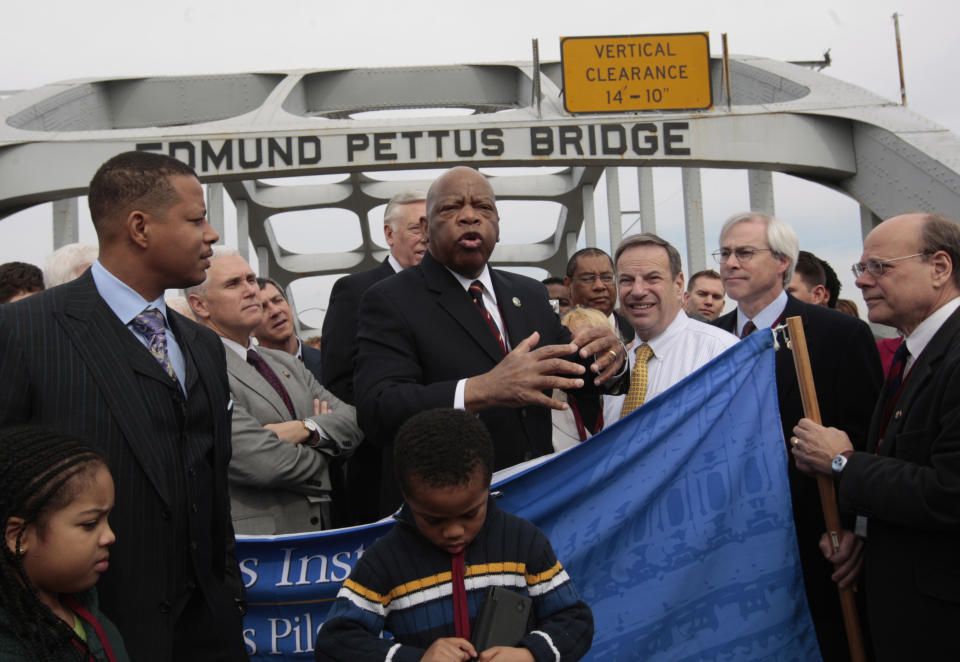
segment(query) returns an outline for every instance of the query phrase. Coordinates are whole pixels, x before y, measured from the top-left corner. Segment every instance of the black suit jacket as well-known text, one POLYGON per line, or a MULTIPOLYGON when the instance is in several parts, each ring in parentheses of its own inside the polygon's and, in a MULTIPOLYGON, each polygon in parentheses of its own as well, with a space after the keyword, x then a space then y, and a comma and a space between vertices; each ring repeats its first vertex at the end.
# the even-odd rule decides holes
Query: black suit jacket
POLYGON ((223 347, 218 336, 168 309, 169 321, 186 359, 187 404, 181 407, 176 386, 149 352, 118 319, 98 293, 89 270, 78 279, 0 309, 0 424, 35 423, 55 427, 85 437, 105 453, 116 487, 116 505, 109 519, 118 539, 111 550, 110 567, 98 584, 101 608, 120 628, 132 660, 171 660, 174 622, 177 609, 198 589, 207 600, 224 640, 234 640, 240 650, 240 620, 235 601, 242 593, 234 557, 226 472, 230 456, 229 396, 223 347))
MULTIPOLYGON (((354 372, 358 343, 357 339, 358 319, 361 298, 368 287, 396 273, 386 257, 377 268, 339 278, 333 286, 322 328, 322 384, 343 401, 355 405, 354 372)), ((371 443, 361 443, 354 454, 346 461, 344 469, 344 498, 334 502, 335 519, 339 525, 352 525, 373 521, 392 512, 392 505, 381 507, 381 468, 385 461, 381 448, 371 443)))
POLYGON ((615 311, 613 314, 616 321, 618 333, 625 344, 629 345, 636 338, 636 332, 629 321, 625 317, 615 311))
POLYGON ((385 258, 381 265, 371 270, 345 276, 337 280, 332 289, 322 328, 322 384, 342 400, 350 404, 356 404, 353 382, 355 362, 357 354, 358 315, 362 296, 370 286, 394 274, 393 268, 385 258))
MULTIPOLYGON (((359 419, 368 439, 382 445, 390 445, 398 427, 413 414, 427 409, 453 406, 457 381, 488 372, 504 357, 501 348, 469 295, 450 272, 428 253, 420 264, 369 287, 361 302, 359 325, 359 349, 355 378, 359 419)), ((491 277, 511 347, 538 330, 541 345, 569 342, 570 334, 550 307, 544 285, 527 277, 491 269, 491 277)), ((479 413, 493 437, 496 469, 552 452, 550 409, 538 406, 519 408, 493 408, 479 413)))
POLYGON ((304 365, 317 381, 322 384, 322 351, 302 343, 301 344, 301 354, 304 365))
MULTIPOLYGON (((828 308, 804 303, 789 295, 782 319, 801 316, 823 424, 845 430, 856 448, 863 449, 866 444, 867 428, 882 381, 882 371, 875 342, 868 326, 860 320, 828 308)), ((818 547, 819 538, 825 529, 816 480, 798 470, 788 445, 789 476, 794 517, 808 600, 825 660, 844 659, 848 654, 836 586, 830 579, 832 567, 824 558, 818 547)), ((792 352, 782 345, 775 358, 778 400, 785 443, 791 438, 793 428, 804 415, 792 352)), ((737 309, 712 322, 717 326, 735 334, 737 309)))
POLYGON ((949 317, 913 364, 881 440, 880 419, 887 392, 881 394, 870 425, 866 452, 853 454, 840 477, 839 500, 842 509, 868 516, 864 576, 871 631, 878 660, 960 660, 960 641, 953 629, 960 620, 960 308, 949 317))

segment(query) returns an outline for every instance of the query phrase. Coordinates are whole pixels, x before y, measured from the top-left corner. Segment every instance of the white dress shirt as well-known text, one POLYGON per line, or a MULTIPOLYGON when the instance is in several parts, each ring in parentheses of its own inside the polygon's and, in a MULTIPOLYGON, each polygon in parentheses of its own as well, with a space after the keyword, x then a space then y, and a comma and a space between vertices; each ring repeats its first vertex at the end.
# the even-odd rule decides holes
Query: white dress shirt
MULTIPOLYGON (((454 276, 467 294, 472 297, 469 293, 469 288, 474 281, 479 281, 483 286, 483 302, 491 318, 498 328, 505 344, 508 353, 511 349, 510 341, 505 331, 505 326, 500 314, 499 308, 493 288, 489 267, 485 265, 481 274, 475 278, 467 278, 446 267, 449 272, 454 276)), ((458 381, 455 392, 455 397, 453 405, 455 409, 465 409, 465 400, 464 395, 466 378, 458 381)))
POLYGON ((393 255, 391 252, 388 256, 388 262, 396 274, 404 270, 403 268, 393 255))
MULTIPOLYGON (((662 333, 646 342, 654 352, 648 362, 646 403, 710 361, 738 342, 737 337, 717 327, 689 318, 681 309, 674 320, 662 333)), ((604 395, 604 426, 608 426, 620 418, 624 395, 604 395)), ((631 372, 636 361, 636 351, 630 351, 628 357, 631 372)), ((634 344, 634 350, 644 343, 638 336, 634 344)))
POLYGON ((752 321, 757 329, 770 328, 774 325, 783 313, 788 301, 788 296, 785 291, 781 291, 777 298, 755 316, 752 320, 745 315, 741 309, 737 308, 737 334, 738 338, 742 335, 743 329, 748 321, 752 321))
POLYGON ((908 356, 906 361, 904 375, 912 368, 913 364, 939 329, 960 305, 960 296, 943 305, 919 324, 910 335, 905 337, 904 341, 907 346, 908 356))
POLYGON ((255 348, 254 344, 249 341, 246 347, 226 337, 220 336, 220 338, 226 349, 234 352, 238 356, 245 361, 247 360, 248 349, 255 348))

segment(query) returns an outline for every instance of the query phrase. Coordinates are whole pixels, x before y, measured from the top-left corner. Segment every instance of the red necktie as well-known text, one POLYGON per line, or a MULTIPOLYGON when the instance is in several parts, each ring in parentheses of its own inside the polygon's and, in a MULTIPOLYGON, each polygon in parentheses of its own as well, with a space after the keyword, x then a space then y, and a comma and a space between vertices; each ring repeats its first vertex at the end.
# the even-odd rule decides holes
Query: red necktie
POLYGON ((741 339, 745 338, 755 331, 757 327, 751 319, 745 324, 740 336, 741 339))
POLYGON ((493 320, 483 302, 483 284, 479 281, 474 281, 469 287, 469 293, 478 307, 486 322, 505 355, 507 352, 505 342, 499 329, 493 320))
POLYGON ((451 557, 451 571, 452 595, 454 610, 455 636, 466 640, 470 640, 470 626, 469 609, 466 596, 465 581, 465 566, 464 561, 466 549, 451 557))
POLYGON ((905 340, 898 347, 894 355, 890 370, 887 376, 885 394, 885 402, 881 417, 881 423, 879 429, 879 436, 881 443, 885 433, 888 422, 898 399, 903 386, 903 379, 908 352, 905 340))
POLYGON ((288 409, 292 419, 297 418, 293 404, 288 393, 275 373, 258 353, 253 348, 249 348, 247 354, 247 362, 256 369, 279 395, 288 409))

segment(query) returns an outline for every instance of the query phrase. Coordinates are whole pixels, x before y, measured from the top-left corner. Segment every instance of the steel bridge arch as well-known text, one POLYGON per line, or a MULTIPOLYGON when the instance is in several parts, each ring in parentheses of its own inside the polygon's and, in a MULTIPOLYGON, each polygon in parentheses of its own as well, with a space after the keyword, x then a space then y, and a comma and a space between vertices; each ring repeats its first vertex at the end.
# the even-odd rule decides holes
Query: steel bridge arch
MULTIPOLYGON (((41 202, 55 201, 54 244, 76 241, 76 196, 84 194, 91 175, 108 157, 131 148, 165 152, 192 164, 207 187, 211 219, 222 231, 222 194, 225 189, 237 208, 239 236, 249 236, 262 270, 285 286, 301 277, 370 269, 386 255, 370 236, 368 213, 404 187, 428 187, 429 180, 382 181, 378 171, 446 168, 460 163, 486 169, 500 200, 551 200, 561 205, 554 230, 544 241, 523 245, 498 245, 491 260, 498 265, 533 265, 560 274, 582 228, 595 239, 593 190, 605 171, 610 189, 618 186, 617 167, 637 167, 643 230, 655 230, 651 168, 682 167, 686 202, 687 268, 692 272, 705 266, 702 209, 699 205, 699 167, 748 169, 751 207, 773 212, 772 172, 786 173, 838 190, 860 203, 863 233, 884 218, 912 208, 956 216, 960 201, 960 141, 956 135, 904 107, 852 85, 792 64, 753 56, 735 56, 730 62, 731 99, 727 105, 719 60, 711 60, 714 108, 705 111, 572 115, 563 109, 560 64, 522 62, 372 69, 300 70, 221 75, 75 80, 48 85, 0 100, 0 218, 41 202), (356 213, 363 244, 351 252, 298 254, 279 245, 269 219, 283 212, 341 207, 356 213), (268 178, 344 173, 343 181, 292 186, 273 185, 268 178), (370 117, 364 110, 429 109, 399 118, 370 117), (560 167, 519 176, 498 167, 560 167), (432 116, 435 108, 469 109, 469 116, 432 116)), ((620 201, 609 196, 610 237, 620 237, 620 201)), ((329 229, 318 219, 317 233, 329 229)))

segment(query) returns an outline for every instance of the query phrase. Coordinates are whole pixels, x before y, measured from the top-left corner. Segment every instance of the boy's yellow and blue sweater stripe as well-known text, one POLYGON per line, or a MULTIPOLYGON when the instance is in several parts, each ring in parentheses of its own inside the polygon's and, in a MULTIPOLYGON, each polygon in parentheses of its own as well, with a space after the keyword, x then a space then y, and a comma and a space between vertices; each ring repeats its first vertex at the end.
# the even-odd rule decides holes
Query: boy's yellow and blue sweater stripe
MULTIPOLYGON (((361 556, 349 578, 344 583, 318 635, 315 651, 317 661, 416 662, 437 638, 455 636, 450 554, 427 541, 416 529, 406 505, 397 516, 398 524, 361 556), (393 639, 382 638, 381 632, 389 633, 393 639)), ((534 599, 528 631, 521 644, 529 649, 537 662, 573 662, 588 651, 593 637, 593 618, 588 606, 582 602, 544 534, 531 523, 503 511, 490 498, 485 522, 475 540, 467 547, 465 557, 465 582, 471 625, 475 619, 488 586, 503 586, 534 599)))

